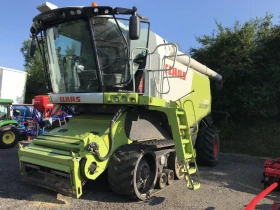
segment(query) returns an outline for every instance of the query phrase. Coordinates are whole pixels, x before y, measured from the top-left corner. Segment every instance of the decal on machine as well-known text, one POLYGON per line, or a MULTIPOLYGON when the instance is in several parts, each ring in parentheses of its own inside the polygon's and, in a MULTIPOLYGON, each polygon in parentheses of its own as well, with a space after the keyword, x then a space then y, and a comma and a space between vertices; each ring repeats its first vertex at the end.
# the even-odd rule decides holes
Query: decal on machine
POLYGON ((199 108, 201 108, 205 109, 209 107, 209 100, 204 100, 204 102, 203 103, 199 103, 199 108))
POLYGON ((75 97, 71 96, 73 97, 60 97, 60 102, 80 102, 80 97, 75 97))
MULTIPOLYGON (((177 76, 182 76, 187 73, 177 68, 172 68, 172 69, 168 71, 168 75, 170 76, 179 77, 177 76)), ((168 69, 169 69, 173 66, 168 65, 170 64, 165 64, 165 68, 168 69)), ((186 80, 186 74, 184 77, 180 77, 180 79, 185 80, 186 80)))

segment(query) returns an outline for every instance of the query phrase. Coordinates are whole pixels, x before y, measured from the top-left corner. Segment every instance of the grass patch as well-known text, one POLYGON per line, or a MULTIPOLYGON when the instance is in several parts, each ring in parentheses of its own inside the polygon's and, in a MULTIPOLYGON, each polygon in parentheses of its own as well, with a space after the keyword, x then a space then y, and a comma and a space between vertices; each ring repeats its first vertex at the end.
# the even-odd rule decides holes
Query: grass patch
POLYGON ((238 124, 231 121, 224 121, 219 129, 220 129, 221 148, 221 152, 241 154, 247 154, 245 155, 264 157, 269 157, 273 158, 280 157, 280 123, 273 121, 265 121, 255 122, 251 124, 242 123, 238 124))

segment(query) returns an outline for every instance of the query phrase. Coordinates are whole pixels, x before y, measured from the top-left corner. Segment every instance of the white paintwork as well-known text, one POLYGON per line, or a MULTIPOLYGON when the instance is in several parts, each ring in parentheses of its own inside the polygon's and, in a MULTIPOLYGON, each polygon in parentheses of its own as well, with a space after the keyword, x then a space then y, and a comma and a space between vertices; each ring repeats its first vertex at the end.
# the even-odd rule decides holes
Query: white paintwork
MULTIPOLYGON (((218 80, 222 79, 221 75, 211 69, 191 58, 190 66, 188 69, 189 59, 189 55, 183 55, 182 56, 183 52, 177 51, 177 55, 181 55, 176 57, 174 68, 181 71, 183 75, 187 72, 185 81, 180 78, 169 75, 168 77, 168 71, 161 71, 166 69, 165 64, 167 64, 172 67, 175 57, 167 58, 163 58, 166 56, 174 56, 175 48, 171 45, 165 45, 159 47, 154 53, 148 57, 146 68, 153 71, 145 71, 145 95, 148 95, 165 99, 167 101, 172 100, 176 100, 192 91, 192 85, 193 75, 194 71, 205 76, 218 80)), ((152 53, 158 45, 169 43, 154 32, 150 31, 149 40, 149 52, 152 53)))
POLYGON ((59 103, 63 103, 67 104, 74 103, 83 103, 87 104, 88 103, 103 104, 104 93, 66 93, 64 94, 50 94, 52 103, 56 104, 59 103), (63 102, 62 99, 64 97, 80 97, 80 102, 63 102))
MULTIPOLYGON (((185 55, 183 56, 177 56, 176 60, 181 63, 187 66, 190 64, 190 68, 191 67, 197 71, 205 75, 206 75, 211 78, 215 79, 219 81, 222 80, 222 76, 216 72, 204 65, 200 63, 194 59, 189 57, 190 56, 185 55)), ((174 51, 172 47, 169 47, 169 55, 174 55, 174 51)))
MULTIPOLYGON (((182 78, 174 77, 170 76, 169 78, 165 78, 163 81, 163 87, 161 90, 162 94, 162 98, 163 98, 167 101, 171 100, 175 101, 181 97, 192 91, 192 85, 193 73, 193 69, 190 69, 189 67, 187 74, 186 73, 187 67, 179 63, 176 63, 176 66, 177 70, 181 70, 182 72, 182 76, 186 74, 185 78, 187 79, 183 80, 182 78)), ((173 62, 169 60, 168 59, 166 63, 168 63, 171 67, 173 63, 173 62)), ((164 76, 166 77, 166 73, 164 76)))
MULTIPOLYGON (((167 101, 172 100, 176 100, 185 95, 191 92, 193 76, 194 71, 219 81, 222 80, 222 76, 216 72, 195 60, 191 58, 187 55, 183 56, 179 56, 171 58, 165 58, 165 56, 174 56, 175 54, 174 48, 170 45, 161 46, 155 50, 158 45, 164 44, 168 42, 154 32, 150 31, 149 38, 149 51, 150 55, 148 58, 146 68, 152 71, 145 70, 144 74, 145 76, 145 82, 144 80, 145 90, 144 95, 145 95, 163 98, 167 101), (174 58, 175 60, 174 68, 181 71, 184 75, 187 70, 186 80, 168 75, 168 71, 161 71, 166 69, 166 64, 169 64, 169 66, 173 66, 174 58), (187 67, 190 62, 190 68, 187 67), (168 76, 168 78, 164 77, 168 76)), ((66 94, 72 96, 76 95, 81 97, 82 100, 81 103, 103 103, 103 94, 102 97, 96 93, 92 93, 83 94, 77 93, 79 94, 66 94), (92 94, 92 97, 88 96, 92 94)), ((56 82, 52 81, 54 93, 58 92, 58 87, 54 83, 62 85, 60 80, 60 75, 59 71, 55 71, 57 72, 53 80, 60 81, 60 82, 56 82)), ((53 103, 61 103, 59 97, 67 95, 65 94, 57 94, 53 96, 53 103)), ((56 5, 51 5, 47 1, 45 8, 48 6, 49 10, 56 8, 56 5)), ((120 26, 128 30, 127 26, 120 23, 120 26)), ((54 49, 53 43, 48 47, 50 47, 53 51, 54 49)), ((182 55, 183 53, 177 50, 177 55, 182 55)), ((50 68, 57 68, 57 66, 50 66, 50 68)), ((45 7, 41 5, 42 9, 45 7)))
POLYGON ((0 98, 9 99, 10 99, 14 100, 14 104, 23 104, 25 100, 25 89, 27 77, 27 72, 8 68, 4 67, 0 67, 0 98))
POLYGON ((41 13, 53 10, 53 9, 57 9, 58 7, 55 5, 49 2, 45 2, 43 3, 38 6, 37 7, 37 11, 38 9, 41 13))

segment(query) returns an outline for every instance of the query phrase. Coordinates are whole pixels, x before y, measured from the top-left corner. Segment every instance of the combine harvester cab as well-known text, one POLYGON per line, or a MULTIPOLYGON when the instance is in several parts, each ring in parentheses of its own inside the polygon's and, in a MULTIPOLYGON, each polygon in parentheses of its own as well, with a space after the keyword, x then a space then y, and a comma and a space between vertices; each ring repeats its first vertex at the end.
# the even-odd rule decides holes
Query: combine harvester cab
POLYGON ((113 8, 106 6, 99 6, 95 3, 87 7, 71 7, 59 8, 47 2, 37 7, 41 13, 34 18, 31 30, 33 38, 30 51, 31 57, 36 49, 41 51, 44 64, 47 85, 50 91, 50 99, 51 103, 74 107, 75 114, 68 123, 36 138, 26 147, 21 146, 19 150, 20 171, 25 181, 78 198, 82 195, 83 187, 87 180, 94 180, 104 173, 108 173, 108 182, 114 192, 130 198, 143 200, 176 181, 186 179, 188 189, 198 189, 200 185, 196 160, 204 164, 211 165, 217 164, 219 155, 219 136, 209 117, 211 109, 210 77, 221 83, 222 76, 179 51, 176 44, 170 43, 149 30, 149 23, 145 17, 136 13, 138 9, 113 8), (129 19, 122 18, 128 15, 129 19))

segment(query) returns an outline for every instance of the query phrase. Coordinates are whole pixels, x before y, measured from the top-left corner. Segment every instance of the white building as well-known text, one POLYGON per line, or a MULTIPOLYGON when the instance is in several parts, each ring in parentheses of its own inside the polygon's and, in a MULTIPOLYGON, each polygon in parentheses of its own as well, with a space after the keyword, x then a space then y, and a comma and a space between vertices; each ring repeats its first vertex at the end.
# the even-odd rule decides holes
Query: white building
POLYGON ((25 100, 25 92, 27 76, 27 72, 19 70, 2 67, 0 65, 0 98, 6 99, 10 99, 14 100, 14 104, 23 104, 25 100))

